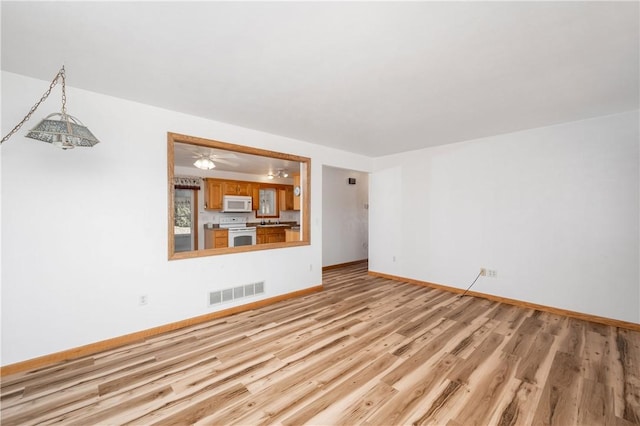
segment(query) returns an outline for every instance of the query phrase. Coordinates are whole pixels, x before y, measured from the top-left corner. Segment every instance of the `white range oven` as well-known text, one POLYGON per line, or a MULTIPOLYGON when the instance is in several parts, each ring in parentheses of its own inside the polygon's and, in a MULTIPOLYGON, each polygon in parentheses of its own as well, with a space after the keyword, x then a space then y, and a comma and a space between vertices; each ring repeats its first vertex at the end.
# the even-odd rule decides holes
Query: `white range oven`
POLYGON ((228 229, 228 247, 235 247, 249 245, 256 245, 256 227, 251 227, 247 226, 247 217, 231 216, 220 217, 220 228, 228 229))

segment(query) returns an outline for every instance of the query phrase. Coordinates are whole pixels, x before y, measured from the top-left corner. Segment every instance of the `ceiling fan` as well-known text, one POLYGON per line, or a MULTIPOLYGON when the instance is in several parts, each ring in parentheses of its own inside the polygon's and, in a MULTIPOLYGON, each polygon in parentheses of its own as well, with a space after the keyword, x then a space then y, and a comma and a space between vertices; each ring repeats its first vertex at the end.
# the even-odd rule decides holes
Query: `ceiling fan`
POLYGON ((191 152, 193 153, 192 158, 195 158, 194 166, 203 170, 210 170, 216 167, 215 163, 221 163, 226 164, 232 167, 237 167, 238 163, 228 160, 229 158, 234 159, 239 158, 233 153, 217 153, 210 149, 209 152, 193 151, 191 152))

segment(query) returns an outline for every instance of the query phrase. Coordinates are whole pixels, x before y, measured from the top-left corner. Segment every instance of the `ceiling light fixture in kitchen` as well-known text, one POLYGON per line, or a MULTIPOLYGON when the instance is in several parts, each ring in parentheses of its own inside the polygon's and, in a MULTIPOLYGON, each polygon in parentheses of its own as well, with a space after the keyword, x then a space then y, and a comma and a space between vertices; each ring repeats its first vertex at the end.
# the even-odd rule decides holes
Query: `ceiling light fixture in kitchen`
POLYGON ((286 178, 289 176, 286 170, 282 169, 277 169, 276 173, 274 173, 270 172, 267 177, 269 178, 267 179, 282 178, 286 178))
POLYGON ((215 166, 214 162, 209 158, 203 157, 201 158, 200 158, 194 162, 194 166, 200 169, 205 170, 210 170, 216 167, 215 166))
POLYGON ((29 120, 31 116, 36 110, 48 97, 60 79, 62 82, 62 108, 60 113, 53 113, 47 116, 31 130, 27 133, 26 137, 46 142, 63 149, 71 149, 77 146, 86 147, 90 147, 100 142, 77 118, 67 114, 66 107, 66 99, 65 68, 63 66, 52 81, 48 89, 41 98, 31 109, 21 122, 12 129, 0 142, 1 145, 20 129, 25 122, 29 120))

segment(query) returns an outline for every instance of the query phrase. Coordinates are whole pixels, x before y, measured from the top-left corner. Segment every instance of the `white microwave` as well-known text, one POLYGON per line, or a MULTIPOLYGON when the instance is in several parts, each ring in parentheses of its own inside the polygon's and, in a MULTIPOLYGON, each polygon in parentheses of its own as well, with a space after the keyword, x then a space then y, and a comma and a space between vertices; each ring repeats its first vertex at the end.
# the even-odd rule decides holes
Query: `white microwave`
POLYGON ((222 212, 252 212, 252 197, 248 196, 223 196, 223 201, 222 212))

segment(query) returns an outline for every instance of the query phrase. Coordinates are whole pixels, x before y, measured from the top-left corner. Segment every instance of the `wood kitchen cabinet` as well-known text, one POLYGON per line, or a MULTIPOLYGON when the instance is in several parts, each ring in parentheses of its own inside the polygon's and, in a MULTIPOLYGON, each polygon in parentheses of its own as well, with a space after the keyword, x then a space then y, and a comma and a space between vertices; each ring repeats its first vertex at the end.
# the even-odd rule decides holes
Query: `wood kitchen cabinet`
POLYGON ((216 248, 224 248, 228 247, 228 229, 213 229, 205 228, 205 249, 216 248))
POLYGON ((293 185, 285 185, 279 189, 279 207, 280 211, 288 211, 294 209, 294 202, 293 185))
POLYGON ((286 227, 282 226, 283 227, 272 227, 264 228, 258 227, 256 233, 257 244, 277 243, 281 242, 285 242, 286 238, 286 234, 285 233, 286 227))
MULTIPOLYGON (((206 188, 205 208, 209 210, 222 210, 223 196, 226 195, 253 196, 253 184, 250 182, 225 180, 223 179, 205 178, 206 188)), ((256 201, 253 201, 253 206, 257 205, 256 201)), ((255 209, 258 207, 252 207, 255 209)))
POLYGON ((279 217, 279 211, 296 210, 296 198, 298 203, 297 211, 299 208, 299 197, 294 197, 294 186, 290 185, 269 184, 256 182, 240 181, 210 178, 205 178, 206 187, 205 202, 205 209, 210 210, 221 210, 223 206, 223 195, 250 196, 252 199, 252 209, 259 212, 260 204, 261 190, 265 191, 272 190, 276 192, 273 198, 273 204, 269 209, 269 213, 259 217, 279 217))
POLYGON ((293 242, 300 241, 300 231, 298 230, 286 229, 285 232, 285 242, 293 242))
POLYGON ((252 210, 257 211, 259 208, 260 201, 259 197, 260 185, 259 183, 254 183, 250 185, 250 194, 252 198, 252 210))
POLYGON ((205 205, 205 209, 212 210, 221 210, 222 208, 223 185, 223 181, 216 179, 204 178, 206 184, 205 205))
POLYGON ((223 195, 229 195, 250 196, 252 195, 251 190, 252 186, 250 182, 236 181, 223 181, 223 195))

